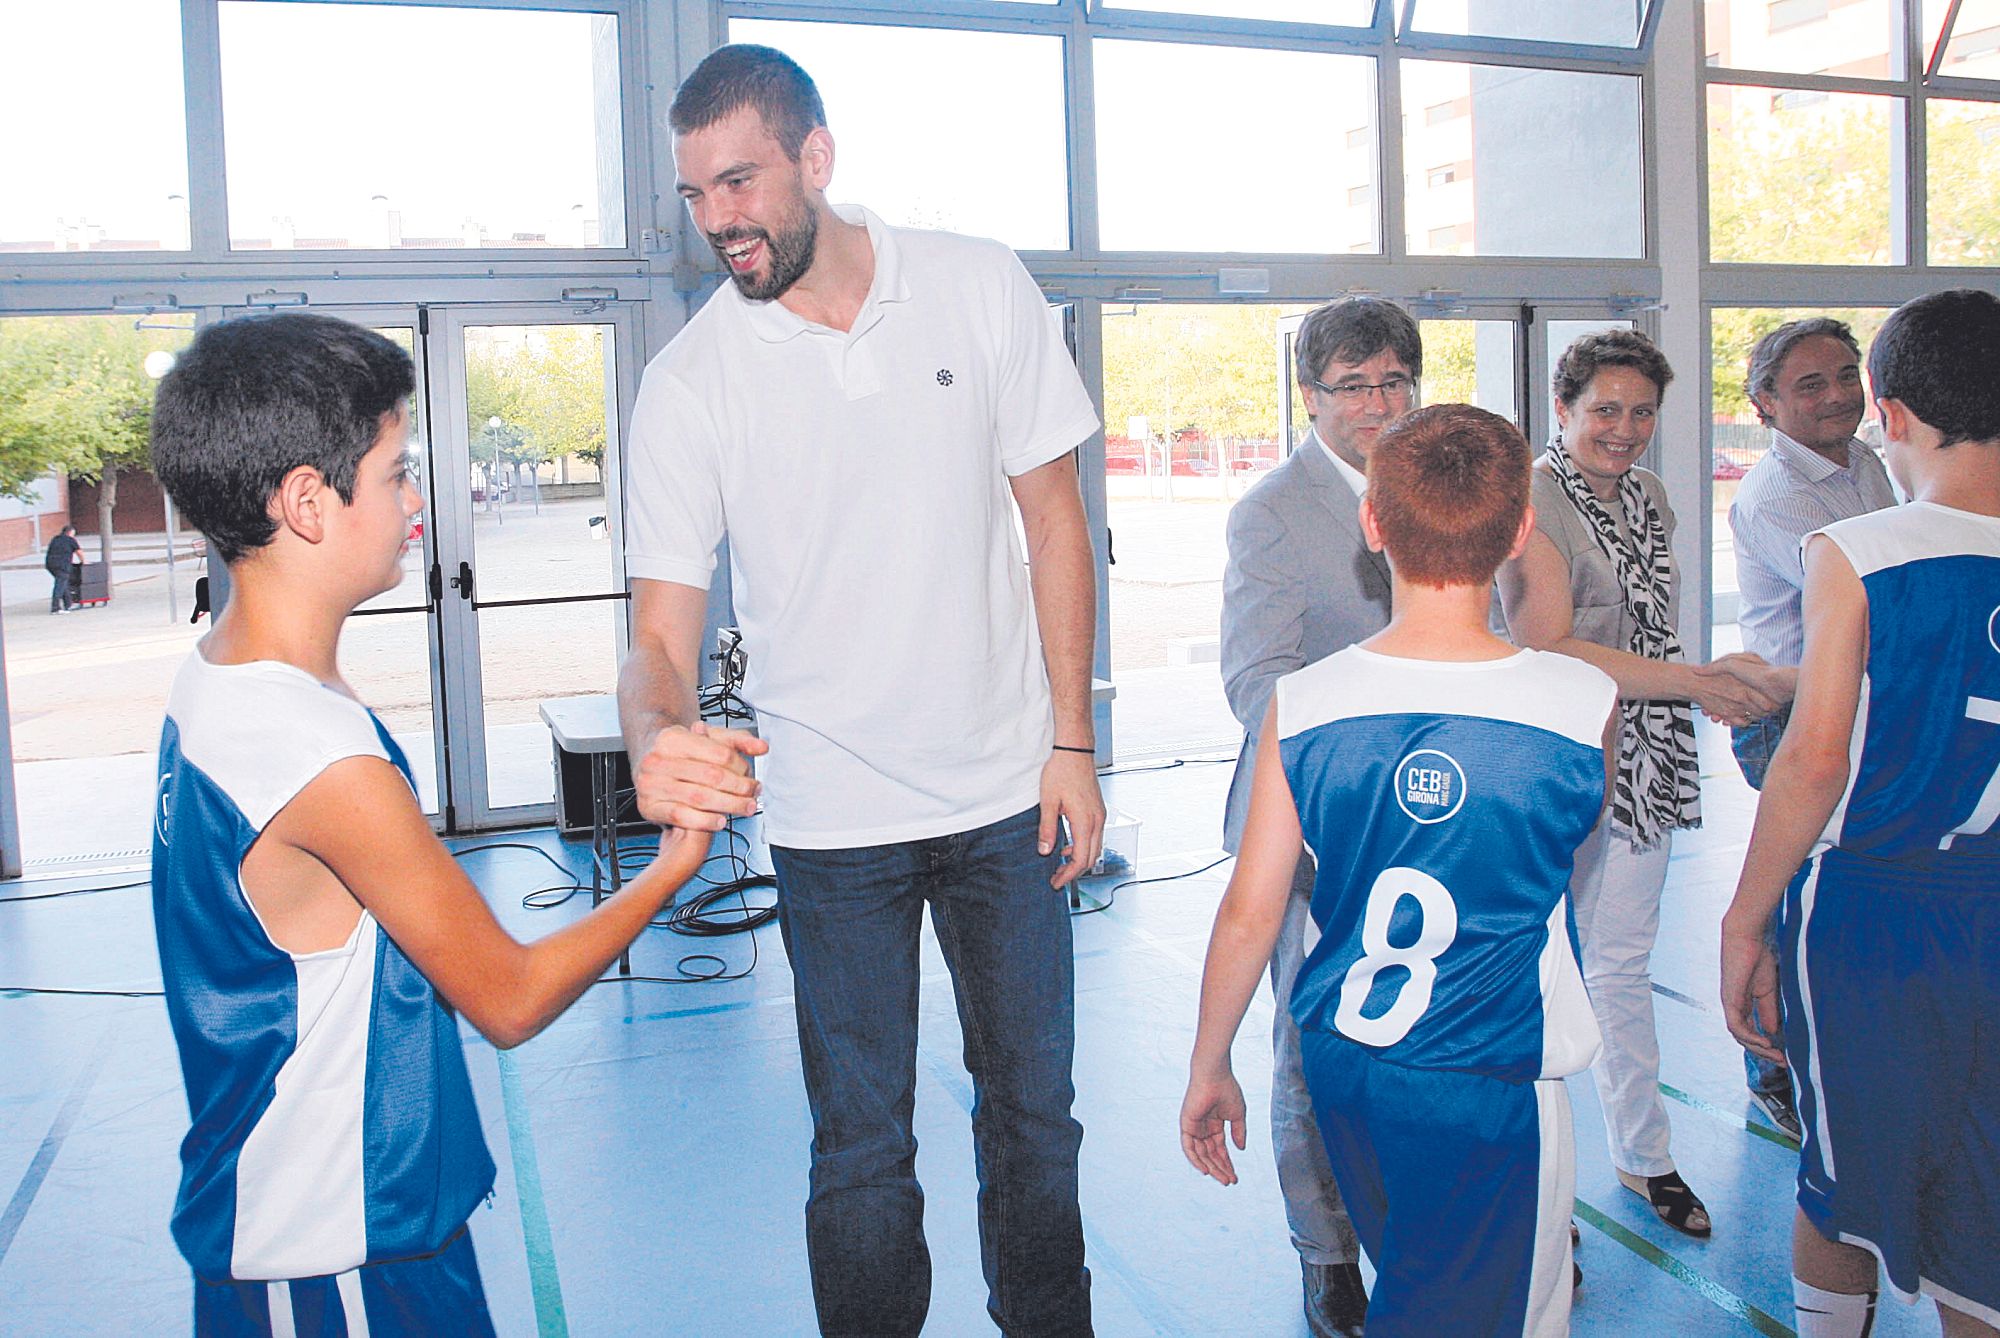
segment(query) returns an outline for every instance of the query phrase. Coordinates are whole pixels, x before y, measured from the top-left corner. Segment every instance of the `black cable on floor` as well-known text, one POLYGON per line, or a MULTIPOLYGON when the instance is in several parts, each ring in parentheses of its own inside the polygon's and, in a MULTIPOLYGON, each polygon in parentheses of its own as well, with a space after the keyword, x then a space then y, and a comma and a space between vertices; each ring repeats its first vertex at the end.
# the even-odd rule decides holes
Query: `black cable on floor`
MULTIPOLYGON (((725 958, 706 952, 683 954, 675 963, 675 976, 615 975, 601 976, 596 983, 703 984, 741 979, 752 973, 760 961, 760 950, 754 931, 777 920, 776 903, 752 902, 747 894, 758 888, 775 887, 775 876, 755 869, 748 860, 748 838, 731 822, 725 828, 726 848, 706 858, 694 877, 705 885, 649 924, 686 937, 715 938, 752 933, 749 965, 733 970, 725 958), (729 876, 717 879, 705 871, 720 862, 729 876)), ((593 888, 572 880, 535 889, 524 895, 521 904, 528 909, 552 909, 593 888)), ((657 843, 615 845, 613 853, 622 882, 628 872, 638 872, 657 855, 657 843)), ((467 848, 454 855, 508 848, 530 850, 572 879, 573 871, 540 846, 515 842, 495 842, 467 848)), ((635 801, 632 790, 614 795, 614 812, 620 826, 635 801)))
POLYGON ((1235 857, 1227 853, 1203 866, 1177 874, 1123 880, 1113 885, 1103 900, 1089 906, 1073 909, 1069 912, 1072 918, 1078 918, 1108 910, 1115 904, 1115 897, 1118 890, 1131 886, 1174 881, 1210 871, 1235 857))
POLYGON ((43 893, 0 896, 0 904, 6 903, 39 901, 128 889, 150 887, 150 879, 140 879, 135 881, 105 885, 78 887, 43 893))
POLYGON ((164 990, 135 990, 91 989, 0 985, 0 995, 13 994, 83 996, 133 998, 153 998, 164 997, 164 990))
MULTIPOLYGON (((126 990, 0 985, 0 994, 13 994, 137 998, 164 997, 164 990, 126 990)), ((0 903, 41 901, 104 892, 150 887, 150 878, 120 883, 79 887, 44 893, 22 894, 0 897, 0 903)))
POLYGON ((1103 768, 1098 771, 1099 777, 1170 770, 1185 766, 1210 765, 1236 762, 1238 755, 1235 751, 1222 756, 1176 758, 1154 763, 1139 763, 1103 768))

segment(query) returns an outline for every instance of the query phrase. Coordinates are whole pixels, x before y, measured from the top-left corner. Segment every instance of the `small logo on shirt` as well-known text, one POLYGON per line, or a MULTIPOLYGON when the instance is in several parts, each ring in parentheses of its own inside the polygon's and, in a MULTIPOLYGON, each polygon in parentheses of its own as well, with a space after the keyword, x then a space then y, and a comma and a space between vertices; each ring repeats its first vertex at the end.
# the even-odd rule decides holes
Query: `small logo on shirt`
POLYGON ((2000 607, 1996 607, 1989 619, 1987 630, 1989 641, 1997 653, 2000 653, 2000 607))
POLYGON ((1466 785, 1463 770, 1453 758, 1438 750, 1422 749, 1408 755, 1397 765, 1394 782, 1397 802, 1408 817, 1420 824, 1435 824, 1452 818, 1462 808, 1466 785))
POLYGON ((939 369, 935 374, 937 382, 941 387, 948 387, 953 384, 953 373, 948 369, 939 369))

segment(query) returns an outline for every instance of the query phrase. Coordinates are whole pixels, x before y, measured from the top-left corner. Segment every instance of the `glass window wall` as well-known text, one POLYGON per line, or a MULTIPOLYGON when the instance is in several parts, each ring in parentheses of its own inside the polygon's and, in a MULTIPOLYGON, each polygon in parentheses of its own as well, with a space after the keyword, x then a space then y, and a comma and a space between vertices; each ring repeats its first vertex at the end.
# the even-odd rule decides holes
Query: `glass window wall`
POLYGON ((1070 244, 1062 42, 1053 36, 812 22, 733 20, 729 39, 773 46, 797 59, 819 86, 837 151, 833 198, 865 205, 892 224, 992 236, 1020 250, 1066 250, 1070 244))
POLYGON ((69 0, 60 4, 0 4, 0 50, 8 53, 8 73, 0 82, 0 252, 184 252, 189 246, 189 187, 180 7, 176 0, 69 0))
MULTIPOLYGON (((1642 31, 1645 6, 1643 0, 1417 0, 1406 32, 1427 33, 1635 48, 1642 31)), ((1399 12, 1404 0, 1396 0, 1399 12)))
POLYGON ((1901 130, 1906 103, 1900 98, 1712 83, 1707 89, 1710 256, 1716 262, 1875 265, 1900 264, 1905 250, 1892 148, 1901 130))
POLYGON ((1350 190, 1377 182, 1375 61, 1365 57, 1309 52, 1101 39, 1094 43, 1101 245, 1111 251, 1327 253, 1379 250, 1378 208, 1372 196, 1350 197, 1350 190))
POLYGON ((1402 67, 1407 246, 1411 254, 1469 256, 1560 256, 1638 258, 1645 247, 1640 81, 1637 77, 1454 62, 1405 60, 1402 67), (1560 136, 1546 133, 1551 124, 1566 127, 1560 136))
POLYGON ((456 8, 222 0, 219 11, 230 245, 234 251, 625 248, 626 234, 617 19, 612 15, 456 8))

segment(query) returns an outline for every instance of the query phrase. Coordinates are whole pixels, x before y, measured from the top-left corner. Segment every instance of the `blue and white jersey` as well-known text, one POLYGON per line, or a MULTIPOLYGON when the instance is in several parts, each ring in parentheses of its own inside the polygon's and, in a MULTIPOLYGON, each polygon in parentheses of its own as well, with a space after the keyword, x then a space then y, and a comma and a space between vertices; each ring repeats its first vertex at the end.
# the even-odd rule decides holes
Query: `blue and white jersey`
POLYGON ((212 666, 196 650, 175 677, 162 734, 152 866, 153 904, 168 1008, 182 1066, 193 1124, 181 1147, 183 1173, 171 1227, 195 1274, 209 1279, 276 1280, 340 1273, 365 1263, 429 1253, 442 1247, 491 1188, 495 1171, 480 1128, 456 1023, 424 977, 364 910, 347 942, 334 949, 297 955, 273 944, 241 886, 241 862, 269 821, 327 766, 350 756, 385 757, 409 778, 408 762, 372 712, 293 666, 274 662, 212 666))
POLYGON ((1604 729, 1616 702, 1616 686, 1600 671, 1571 657, 1525 650, 1499 661, 1448 663, 1386 657, 1354 645, 1279 681, 1275 697, 1282 763, 1318 870, 1310 912, 1321 934, 1301 970, 1290 1005, 1302 1029, 1337 1033, 1402 1066, 1465 1071, 1516 1081, 1561 1077, 1589 1066, 1598 1051, 1599 1033, 1583 986, 1567 890, 1575 853, 1597 823, 1605 797, 1604 729))
POLYGON ((1993 830, 2000 813, 2000 519, 1920 502, 1842 521, 1819 532, 1839 546, 1863 582, 1868 608, 1868 654, 1851 742, 1849 784, 1816 849, 1832 846, 1882 859, 1904 859, 1929 851, 2000 858, 2000 834, 1993 830))

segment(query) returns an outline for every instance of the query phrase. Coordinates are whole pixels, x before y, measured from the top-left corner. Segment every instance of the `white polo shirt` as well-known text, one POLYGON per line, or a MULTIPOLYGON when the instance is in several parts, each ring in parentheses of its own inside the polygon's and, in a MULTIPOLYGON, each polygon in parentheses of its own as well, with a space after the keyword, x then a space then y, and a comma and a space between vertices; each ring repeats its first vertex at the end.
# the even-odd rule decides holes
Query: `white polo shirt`
POLYGON ((769 840, 797 848, 847 848, 948 835, 994 822, 1035 804, 1053 736, 1048 686, 1006 479, 1056 459, 1090 437, 1099 423, 1041 293, 1014 255, 998 242, 887 226, 866 210, 841 209, 843 219, 866 224, 876 257, 872 287, 849 333, 806 322, 776 302, 752 302, 726 284, 648 366, 635 409, 625 464, 628 486, 628 574, 706 589, 719 541, 728 534, 735 611, 749 660, 745 688, 771 752, 760 763, 769 840))

